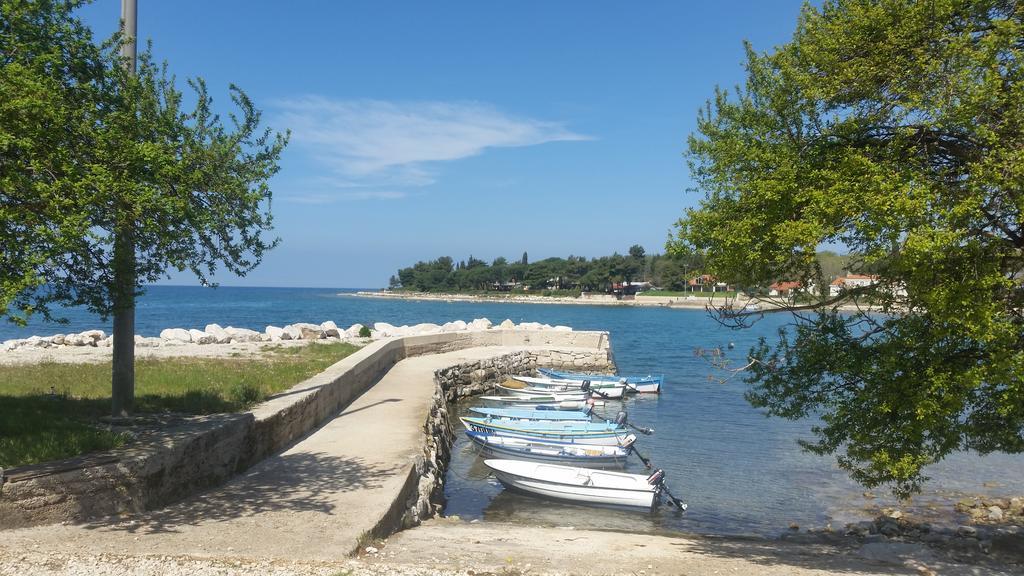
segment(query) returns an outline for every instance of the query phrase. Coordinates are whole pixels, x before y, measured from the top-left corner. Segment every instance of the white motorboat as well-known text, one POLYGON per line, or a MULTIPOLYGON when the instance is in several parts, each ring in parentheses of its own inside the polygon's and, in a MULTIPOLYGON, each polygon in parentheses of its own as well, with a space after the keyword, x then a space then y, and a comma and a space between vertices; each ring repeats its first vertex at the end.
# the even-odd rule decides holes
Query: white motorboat
POLYGON ((638 474, 623 473, 518 460, 488 459, 483 462, 492 470, 499 481, 508 488, 536 495, 575 502, 643 508, 653 510, 657 505, 663 486, 663 473, 659 470, 650 476, 638 474))

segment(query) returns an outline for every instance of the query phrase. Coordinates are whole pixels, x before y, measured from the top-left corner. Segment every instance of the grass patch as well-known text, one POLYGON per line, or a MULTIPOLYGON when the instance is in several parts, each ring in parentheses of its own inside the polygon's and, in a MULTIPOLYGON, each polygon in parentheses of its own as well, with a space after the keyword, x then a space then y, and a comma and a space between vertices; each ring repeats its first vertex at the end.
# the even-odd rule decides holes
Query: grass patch
MULTIPOLYGON (((110 364, 41 364, 20 366, 0 366, 0 469, 63 458, 124 445, 125 435, 112 433, 97 422, 110 411, 110 364)), ((136 413, 156 413, 212 414, 244 410, 322 371, 332 364, 356 351, 358 347, 344 342, 296 347, 267 349, 261 358, 193 358, 139 359, 136 363, 136 413)))

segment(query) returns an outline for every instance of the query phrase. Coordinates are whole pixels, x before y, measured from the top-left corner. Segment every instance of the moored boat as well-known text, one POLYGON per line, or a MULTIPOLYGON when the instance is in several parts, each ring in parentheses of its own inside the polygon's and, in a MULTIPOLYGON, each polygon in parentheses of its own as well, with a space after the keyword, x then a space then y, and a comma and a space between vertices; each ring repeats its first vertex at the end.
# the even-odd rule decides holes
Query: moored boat
POLYGON ((492 404, 503 405, 510 407, 519 407, 539 405, 566 407, 565 409, 578 409, 585 406, 588 401, 585 394, 579 393, 572 394, 558 394, 530 396, 518 395, 496 395, 480 396, 479 399, 492 404))
POLYGON ((650 476, 620 472, 612 472, 576 467, 518 460, 498 459, 488 459, 483 463, 493 471, 498 480, 508 488, 540 496, 569 501, 593 504, 624 506, 653 510, 657 505, 662 489, 663 473, 659 470, 650 476))
POLYGON ((561 421, 592 421, 592 415, 590 411, 577 411, 542 409, 495 408, 483 407, 473 407, 469 410, 486 417, 519 420, 538 420, 561 421))
POLYGON ((507 394, 528 396, 558 394, 582 394, 585 398, 588 394, 596 398, 613 399, 621 398, 624 394, 626 387, 620 384, 583 389, 579 387, 564 386, 540 387, 535 387, 517 380, 501 384, 497 384, 496 388, 503 393, 507 394))
POLYGON ((532 440, 471 431, 467 430, 466 435, 481 449, 482 453, 500 458, 540 461, 598 468, 623 468, 630 453, 635 436, 624 446, 580 444, 536 441, 532 440))
POLYGON ((545 368, 537 368, 538 373, 555 381, 566 382, 577 382, 590 381, 592 385, 596 382, 616 382, 626 384, 631 390, 641 393, 659 393, 664 380, 664 375, 630 376, 621 376, 605 374, 592 374, 571 372, 545 368))
POLYGON ((462 417, 460 419, 466 428, 473 431, 543 441, 550 441, 580 444, 623 445, 631 434, 622 426, 614 422, 595 423, 591 422, 579 422, 527 421, 523 420, 517 421, 497 420, 488 418, 462 417))

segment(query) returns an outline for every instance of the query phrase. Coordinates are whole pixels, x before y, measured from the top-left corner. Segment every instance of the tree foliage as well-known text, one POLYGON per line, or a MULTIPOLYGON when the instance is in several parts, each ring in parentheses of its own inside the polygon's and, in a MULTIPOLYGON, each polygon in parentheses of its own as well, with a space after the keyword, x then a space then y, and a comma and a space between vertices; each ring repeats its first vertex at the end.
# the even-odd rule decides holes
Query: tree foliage
POLYGON ((34 311, 49 315, 51 302, 85 306, 104 317, 111 314, 119 297, 131 299, 148 283, 156 281, 171 269, 191 271, 206 285, 219 267, 240 275, 252 269, 275 242, 262 237, 271 227, 269 178, 275 173, 287 136, 260 129, 260 113, 243 91, 231 85, 231 98, 236 110, 225 123, 213 110, 211 98, 202 79, 190 80, 195 105, 185 110, 182 95, 165 67, 155 63, 149 50, 140 55, 136 76, 125 71, 118 55, 119 37, 96 44, 89 30, 73 14, 83 2, 2 0, 0 24, 0 238, 4 248, 0 263, 0 313, 21 321, 34 311), (114 243, 119 232, 129 234, 134 245, 134 284, 118 286, 113 275, 114 243))
POLYGON ((702 260, 696 256, 684 256, 646 255, 642 246, 635 245, 630 248, 628 257, 617 254, 590 259, 570 255, 566 258, 555 257, 524 264, 525 257, 512 264, 504 257, 496 258, 491 265, 472 256, 454 265, 450 256, 431 261, 422 261, 398 271, 397 282, 389 282, 391 288, 400 286, 411 290, 442 292, 446 291, 491 290, 497 285, 513 283, 529 286, 531 291, 557 290, 606 291, 616 282, 647 280, 660 287, 677 290, 685 289, 688 278, 699 273, 702 260))
POLYGON ((741 286, 758 286, 782 278, 821 285, 824 275, 815 253, 823 243, 845 245, 856 255, 847 266, 879 275, 877 284, 818 299, 772 347, 764 341, 754 349, 748 400, 772 414, 792 418, 819 415, 816 439, 805 446, 818 453, 840 452, 840 464, 867 486, 889 482, 898 494, 919 490, 924 467, 959 449, 1018 452, 1024 450, 1024 293, 1022 289, 1024 184, 1024 5, 1011 0, 827 0, 820 8, 805 6, 792 41, 766 54, 748 48, 746 85, 732 92, 719 89, 698 118, 698 132, 688 140, 691 170, 706 198, 680 220, 669 251, 704 255, 708 271, 741 286), (866 301, 876 304, 876 310, 839 311, 836 306, 866 301))

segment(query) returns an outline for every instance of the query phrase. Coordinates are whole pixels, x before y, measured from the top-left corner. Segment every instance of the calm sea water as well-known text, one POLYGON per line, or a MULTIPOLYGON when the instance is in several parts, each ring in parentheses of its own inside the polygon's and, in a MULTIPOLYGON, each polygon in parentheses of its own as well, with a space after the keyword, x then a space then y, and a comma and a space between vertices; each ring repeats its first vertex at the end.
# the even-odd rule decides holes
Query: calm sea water
MULTIPOLYGON (((471 444, 460 435, 446 481, 447 512, 465 518, 634 531, 679 531, 714 534, 779 535, 792 521, 806 527, 836 526, 868 516, 867 508, 893 504, 880 489, 869 498, 836 467, 834 459, 801 452, 795 440, 809 436, 810 422, 767 418, 743 400, 744 383, 737 378, 721 383, 723 372, 694 354, 694 349, 722 347, 738 366, 759 335, 771 338, 787 318, 770 316, 749 330, 738 332, 720 326, 700 310, 583 306, 378 300, 339 295, 343 289, 217 288, 156 286, 143 297, 137 308, 137 332, 151 337, 166 327, 201 328, 210 322, 262 330, 268 325, 334 320, 339 326, 382 321, 397 325, 486 317, 497 323, 504 319, 568 325, 580 330, 609 330, 616 360, 622 373, 665 373, 667 382, 663 395, 638 397, 605 407, 609 414, 626 409, 631 421, 656 428, 654 436, 642 436, 638 447, 667 473, 669 487, 691 507, 683 516, 666 510, 654 514, 590 508, 539 501, 503 491, 487 473, 471 444)), ((961 494, 1024 494, 1024 456, 956 454, 929 470, 933 479, 925 493, 909 503, 919 514, 928 515, 930 506, 955 499, 961 494)), ((97 328, 109 331, 110 325, 81 310, 67 310, 68 325, 49 325, 36 322, 25 328, 0 324, 0 340, 97 328)), ((640 463, 633 463, 629 471, 644 472, 640 463)))

